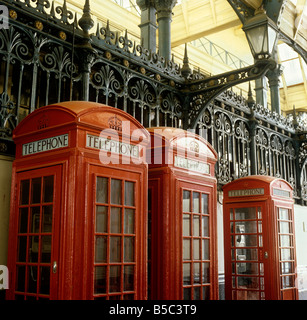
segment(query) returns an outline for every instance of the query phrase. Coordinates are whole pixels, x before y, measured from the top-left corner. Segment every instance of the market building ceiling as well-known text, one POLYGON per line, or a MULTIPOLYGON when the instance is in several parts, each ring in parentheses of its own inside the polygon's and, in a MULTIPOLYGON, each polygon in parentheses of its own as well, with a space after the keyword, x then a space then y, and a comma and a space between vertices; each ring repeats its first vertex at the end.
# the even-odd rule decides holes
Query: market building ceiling
MULTIPOLYGON (((297 111, 307 111, 307 0, 270 1, 254 0, 237 1, 215 0, 178 0, 173 10, 171 41, 172 51, 176 61, 182 61, 184 44, 188 43, 189 60, 194 67, 210 74, 216 74, 238 68, 243 65, 253 64, 253 58, 245 34, 242 29, 242 22, 231 4, 240 3, 253 12, 262 5, 266 6, 267 14, 278 24, 281 35, 278 45, 278 59, 283 68, 283 72, 280 78, 280 92, 281 108, 284 113, 292 112, 294 105, 297 111)), ((90 0, 92 14, 96 23, 103 24, 108 20, 112 28, 124 33, 127 29, 129 35, 137 41, 140 35, 140 9, 136 4, 136 0, 104 0, 103 5, 97 0, 90 0)), ((81 10, 83 4, 76 0, 67 0, 81 10)), ((246 86, 242 85, 239 90, 245 95, 246 86)))

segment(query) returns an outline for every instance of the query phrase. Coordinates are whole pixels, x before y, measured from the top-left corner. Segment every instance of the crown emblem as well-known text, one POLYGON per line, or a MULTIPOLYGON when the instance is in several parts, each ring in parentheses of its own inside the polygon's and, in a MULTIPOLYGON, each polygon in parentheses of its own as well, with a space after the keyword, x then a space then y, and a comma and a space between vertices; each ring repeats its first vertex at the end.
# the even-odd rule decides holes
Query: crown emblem
POLYGON ((109 118, 108 123, 110 128, 118 131, 122 131, 122 121, 119 119, 118 119, 116 115, 113 117, 109 118))
POLYGON ((193 141, 191 142, 189 148, 190 146, 190 151, 197 153, 199 153, 199 144, 197 142, 193 141))
POLYGON ((44 115, 38 119, 37 126, 38 129, 42 129, 48 127, 49 125, 49 118, 45 115, 44 115))

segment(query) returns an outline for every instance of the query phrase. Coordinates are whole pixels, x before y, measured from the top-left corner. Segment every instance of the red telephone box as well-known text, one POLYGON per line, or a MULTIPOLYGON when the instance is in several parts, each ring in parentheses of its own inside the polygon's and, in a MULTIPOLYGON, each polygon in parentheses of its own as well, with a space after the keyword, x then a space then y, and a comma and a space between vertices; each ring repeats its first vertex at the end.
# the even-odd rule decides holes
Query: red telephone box
POLYGON ((28 116, 14 131, 14 140, 16 144, 16 158, 13 167, 8 263, 10 274, 10 289, 6 295, 10 299, 147 299, 147 260, 146 243, 147 177, 146 146, 149 141, 149 133, 133 117, 118 109, 91 102, 72 101, 60 103, 38 109, 28 116))
POLYGON ((217 246, 216 223, 216 191, 217 185, 214 173, 214 169, 217 158, 216 153, 206 140, 195 134, 180 129, 168 128, 148 128, 151 135, 151 146, 148 150, 147 162, 149 163, 149 207, 148 211, 149 219, 149 295, 150 299, 218 299, 217 246))
POLYGON ((268 176, 250 176, 235 180, 223 187, 224 197, 224 245, 225 267, 225 298, 231 300, 276 300, 297 299, 298 295, 296 284, 296 258, 292 191, 292 187, 284 180, 268 176))

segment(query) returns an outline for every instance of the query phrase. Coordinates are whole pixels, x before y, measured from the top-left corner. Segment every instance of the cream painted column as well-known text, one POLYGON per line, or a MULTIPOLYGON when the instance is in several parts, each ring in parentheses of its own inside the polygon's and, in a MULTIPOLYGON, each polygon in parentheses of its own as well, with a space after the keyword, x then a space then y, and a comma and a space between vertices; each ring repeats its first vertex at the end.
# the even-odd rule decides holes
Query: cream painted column
POLYGON ((10 205, 11 185, 12 165, 14 158, 6 156, 0 155, 0 265, 7 265, 8 239, 9 219, 10 211, 10 205))

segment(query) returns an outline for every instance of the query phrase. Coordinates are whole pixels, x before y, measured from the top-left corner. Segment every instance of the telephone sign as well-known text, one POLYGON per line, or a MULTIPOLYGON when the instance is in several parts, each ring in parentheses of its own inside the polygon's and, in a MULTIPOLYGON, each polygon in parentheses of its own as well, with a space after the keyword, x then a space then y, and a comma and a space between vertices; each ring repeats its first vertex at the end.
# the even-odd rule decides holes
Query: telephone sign
POLYGON ((147 299, 147 291, 146 239, 147 181, 146 146, 149 141, 149 133, 136 119, 119 109, 92 102, 78 101, 70 101, 39 108, 23 120, 14 131, 13 138, 16 145, 16 158, 13 164, 10 220, 8 261, 11 285, 6 294, 8 299, 56 299, 61 300, 84 299, 147 299))
POLYGON ((234 180, 223 187, 224 195, 223 211, 224 223, 224 246, 225 268, 225 295, 227 300, 293 300, 298 298, 296 283, 296 259, 292 188, 286 181, 278 178, 266 176, 251 176, 234 180))

